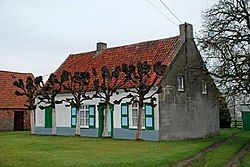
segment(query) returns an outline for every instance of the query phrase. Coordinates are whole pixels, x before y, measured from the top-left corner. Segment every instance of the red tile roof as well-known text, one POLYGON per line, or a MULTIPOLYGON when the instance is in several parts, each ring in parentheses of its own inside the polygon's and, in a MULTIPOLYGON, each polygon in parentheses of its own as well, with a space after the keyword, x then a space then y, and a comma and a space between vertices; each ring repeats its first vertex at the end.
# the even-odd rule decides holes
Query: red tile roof
POLYGON ((27 108, 23 105, 26 103, 26 98, 24 97, 17 96, 15 95, 15 91, 19 89, 13 85, 13 81, 15 81, 15 77, 17 79, 22 79, 25 81, 28 76, 32 76, 33 78, 33 74, 29 73, 7 72, 9 71, 0 71, 0 108, 5 108, 5 109, 9 108, 13 108, 18 109, 18 108, 23 109, 27 108))
POLYGON ((151 65, 158 61, 163 61, 163 64, 168 65, 170 64, 179 49, 181 45, 179 38, 179 36, 174 37, 144 42, 128 45, 105 49, 104 51, 98 54, 94 51, 84 53, 74 54, 70 54, 63 64, 59 67, 55 73, 56 75, 60 74, 64 69, 70 72, 79 71, 91 71, 92 67, 96 68, 97 72, 100 72, 101 66, 102 68, 105 64, 110 70, 116 66, 124 64, 124 63, 129 64, 135 64, 139 61, 143 62, 146 61, 151 65))

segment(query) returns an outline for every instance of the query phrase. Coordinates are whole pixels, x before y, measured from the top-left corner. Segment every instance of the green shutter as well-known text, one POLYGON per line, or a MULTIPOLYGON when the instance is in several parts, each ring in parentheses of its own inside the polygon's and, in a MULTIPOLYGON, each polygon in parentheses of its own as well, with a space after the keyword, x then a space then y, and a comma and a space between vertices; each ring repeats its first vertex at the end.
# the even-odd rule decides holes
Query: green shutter
POLYGON ((95 109, 95 105, 89 105, 89 128, 95 128, 95 111, 96 113, 95 109))
POLYGON ((71 127, 74 128, 76 127, 77 119, 77 113, 76 108, 72 106, 71 109, 71 127))
POLYGON ((113 130, 114 128, 113 117, 114 105, 113 104, 109 104, 110 111, 111 117, 111 138, 113 138, 113 130))
POLYGON ((121 127, 127 129, 129 128, 129 107, 127 103, 122 103, 121 106, 121 127))
POLYGON ((46 107, 45 110, 45 128, 52 128, 52 108, 50 107, 46 107))
POLYGON ((154 130, 154 108, 149 104, 145 104, 145 126, 147 130, 154 130))

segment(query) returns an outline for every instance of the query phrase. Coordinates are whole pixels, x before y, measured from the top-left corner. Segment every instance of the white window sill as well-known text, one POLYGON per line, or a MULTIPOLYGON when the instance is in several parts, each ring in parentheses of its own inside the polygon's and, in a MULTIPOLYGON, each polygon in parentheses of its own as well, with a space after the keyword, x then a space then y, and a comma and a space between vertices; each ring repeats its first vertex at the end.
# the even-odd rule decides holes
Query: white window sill
MULTIPOLYGON (((133 126, 129 127, 129 129, 133 130, 137 130, 137 126, 133 126)), ((144 127, 143 125, 142 130, 145 130, 145 126, 144 127)))
POLYGON ((80 126, 80 128, 85 129, 89 129, 89 126, 80 126))

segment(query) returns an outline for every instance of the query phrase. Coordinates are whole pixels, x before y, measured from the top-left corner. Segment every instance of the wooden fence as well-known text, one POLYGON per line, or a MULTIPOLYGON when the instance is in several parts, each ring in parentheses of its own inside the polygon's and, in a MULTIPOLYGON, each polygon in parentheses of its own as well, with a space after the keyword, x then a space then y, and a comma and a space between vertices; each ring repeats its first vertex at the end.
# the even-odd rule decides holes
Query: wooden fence
POLYGON ((232 120, 231 123, 231 127, 235 127, 239 129, 242 129, 242 125, 243 125, 242 121, 234 120, 232 120))

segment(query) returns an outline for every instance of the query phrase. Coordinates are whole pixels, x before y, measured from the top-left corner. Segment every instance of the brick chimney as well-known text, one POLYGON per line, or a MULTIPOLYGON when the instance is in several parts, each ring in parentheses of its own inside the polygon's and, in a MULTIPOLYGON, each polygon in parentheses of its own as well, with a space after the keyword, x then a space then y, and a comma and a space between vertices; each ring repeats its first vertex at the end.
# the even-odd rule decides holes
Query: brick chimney
POLYGON ((97 51, 96 49, 97 53, 99 53, 105 50, 106 48, 107 50, 107 43, 99 42, 97 44, 97 51))
POLYGON ((183 40, 190 39, 191 37, 191 39, 195 38, 193 36, 193 28, 192 24, 190 24, 185 22, 184 24, 179 25, 180 34, 180 38, 183 40))

